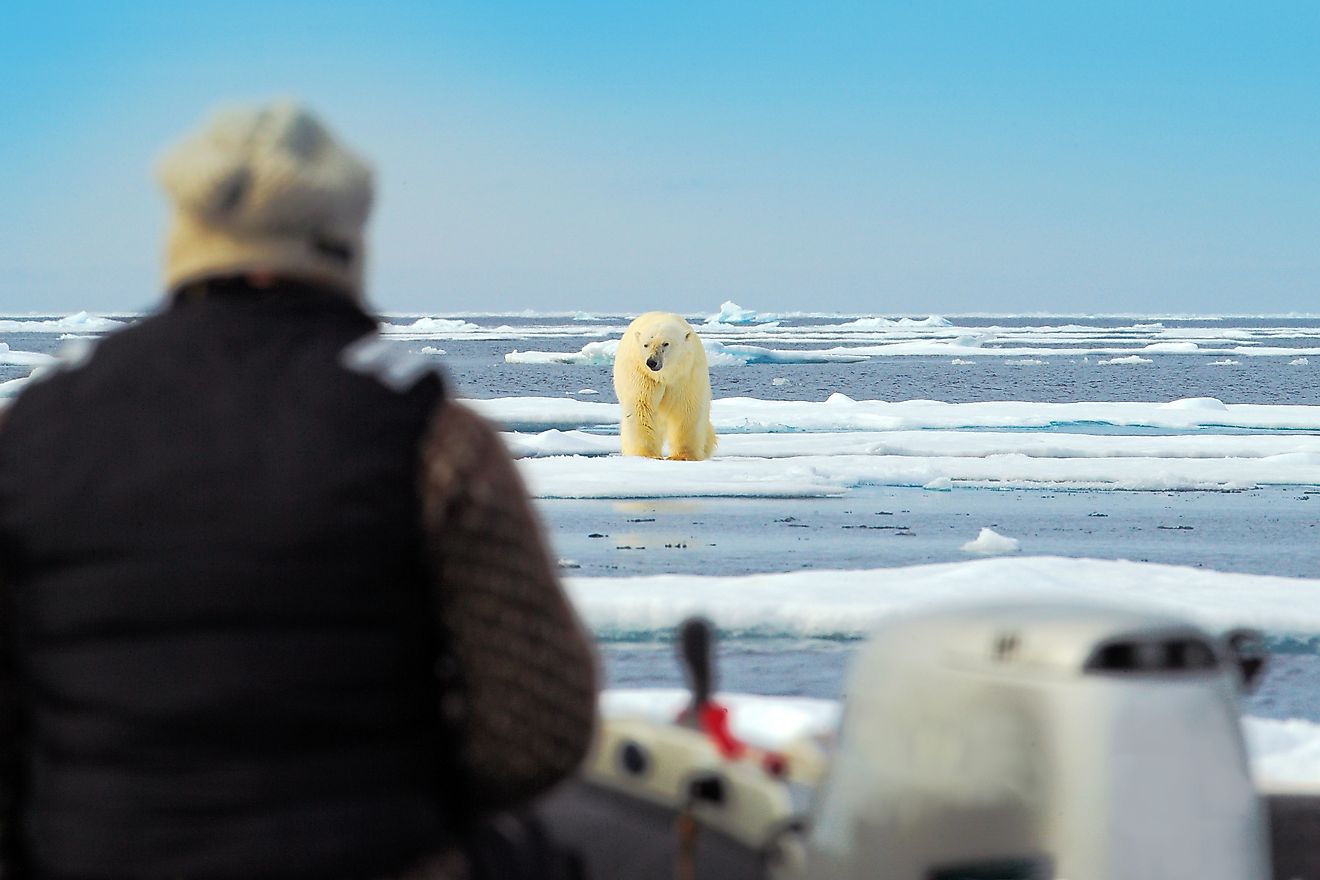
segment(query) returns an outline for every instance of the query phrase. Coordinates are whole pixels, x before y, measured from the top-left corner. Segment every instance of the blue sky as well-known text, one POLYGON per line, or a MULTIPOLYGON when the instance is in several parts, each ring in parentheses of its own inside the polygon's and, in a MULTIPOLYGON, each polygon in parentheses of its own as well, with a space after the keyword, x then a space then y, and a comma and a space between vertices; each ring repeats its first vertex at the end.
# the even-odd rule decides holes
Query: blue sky
POLYGON ((0 311, 143 308, 159 298, 157 258, 165 210, 150 171, 162 147, 196 125, 215 104, 287 95, 303 98, 376 166, 380 193, 372 229, 371 299, 382 310, 715 310, 725 298, 759 310, 803 309, 875 313, 1038 312, 1320 312, 1320 3, 715 3, 255 3, 44 3, 8 0, 0 19, 0 311))

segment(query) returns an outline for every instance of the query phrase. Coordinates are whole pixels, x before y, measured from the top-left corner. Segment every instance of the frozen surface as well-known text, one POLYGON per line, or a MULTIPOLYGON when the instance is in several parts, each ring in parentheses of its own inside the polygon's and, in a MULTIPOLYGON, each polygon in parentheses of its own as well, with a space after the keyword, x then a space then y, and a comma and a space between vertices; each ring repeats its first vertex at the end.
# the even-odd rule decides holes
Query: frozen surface
MULTIPOLYGON (((1163 402, 1036 402, 1015 400, 955 403, 933 400, 905 400, 855 399, 837 392, 820 401, 726 398, 712 401, 712 418, 717 431, 737 433, 816 431, 1009 428, 1058 428, 1070 426, 1140 427, 1183 432, 1205 428, 1235 428, 1265 430, 1320 430, 1320 405, 1229 404, 1215 398, 1186 398, 1163 402)), ((554 397, 505 398, 470 401, 481 413, 512 430, 569 429, 618 424, 619 414, 617 403, 587 403, 554 397)))
POLYGON ((46 353, 13 350, 6 342, 0 342, 0 365, 31 367, 41 366, 52 362, 54 357, 46 353))
POLYGON ((824 455, 766 459, 723 456, 704 462, 674 462, 631 457, 548 457, 522 460, 519 464, 531 492, 538 498, 815 497, 843 494, 859 486, 913 486, 941 489, 966 487, 1086 489, 1166 491, 1210 490, 1224 491, 1266 486, 1320 486, 1320 452, 1294 452, 1255 458, 1065 458, 1002 454, 984 456, 824 455))
MULTIPOLYGON (((720 437, 716 457, 762 458, 773 459, 803 456, 878 455, 925 457, 985 457, 997 455, 1024 455, 1037 458, 1258 458, 1284 454, 1320 452, 1320 434, 1294 432, 1269 433, 1135 434, 931 429, 927 430, 751 434, 727 434, 720 437)), ((537 433, 504 433, 503 440, 516 457, 531 457, 618 454, 618 436, 577 430, 563 431, 553 429, 537 433)))
POLYGON ((108 332, 128 325, 129 321, 89 313, 84 310, 70 315, 61 317, 0 318, 0 333, 83 334, 95 334, 108 332))
POLYGON ((1020 549, 1020 540, 999 534, 989 527, 982 527, 976 538, 962 545, 961 550, 967 553, 985 556, 1001 555, 1011 553, 1017 553, 1020 549))
POLYGON ((666 575, 625 577, 572 577, 566 581, 571 598, 593 632, 607 640, 645 640, 670 633, 685 617, 699 613, 711 619, 720 631, 734 636, 859 639, 892 615, 934 605, 992 598, 1086 601, 1176 613, 1215 631, 1245 625, 1276 633, 1320 635, 1320 580, 1210 571, 1189 567, 1128 561, 1040 556, 1020 556, 953 563, 857 570, 819 570, 735 576, 666 575))

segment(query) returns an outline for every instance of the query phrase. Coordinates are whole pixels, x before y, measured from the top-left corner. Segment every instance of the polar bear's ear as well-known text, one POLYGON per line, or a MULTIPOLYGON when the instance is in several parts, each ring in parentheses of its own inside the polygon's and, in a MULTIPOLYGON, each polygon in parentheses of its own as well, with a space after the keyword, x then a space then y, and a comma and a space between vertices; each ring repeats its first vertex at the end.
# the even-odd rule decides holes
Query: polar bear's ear
POLYGON ((687 331, 685 335, 685 340, 690 338, 691 334, 691 331, 687 331))

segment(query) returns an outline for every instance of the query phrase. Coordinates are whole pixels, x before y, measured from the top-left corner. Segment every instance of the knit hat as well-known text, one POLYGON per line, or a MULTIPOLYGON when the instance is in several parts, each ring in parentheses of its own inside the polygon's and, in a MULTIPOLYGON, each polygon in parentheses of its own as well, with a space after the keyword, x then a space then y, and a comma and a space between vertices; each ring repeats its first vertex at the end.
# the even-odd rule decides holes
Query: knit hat
POLYGON ((372 172, 362 160, 341 146, 315 116, 292 101, 278 101, 262 106, 224 109, 213 116, 199 133, 169 149, 158 164, 158 178, 172 205, 165 251, 164 280, 169 291, 202 279, 260 271, 341 287, 360 300, 363 296, 364 230, 372 202, 372 172))

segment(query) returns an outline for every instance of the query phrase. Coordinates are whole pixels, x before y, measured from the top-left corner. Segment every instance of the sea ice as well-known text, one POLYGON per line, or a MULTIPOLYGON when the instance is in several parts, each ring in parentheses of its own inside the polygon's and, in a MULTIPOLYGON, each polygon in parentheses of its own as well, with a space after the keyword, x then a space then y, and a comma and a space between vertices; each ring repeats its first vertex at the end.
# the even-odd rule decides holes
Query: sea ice
POLYGON ((11 333, 67 333, 86 334, 107 332, 126 326, 127 322, 93 314, 86 311, 82 311, 60 318, 8 319, 0 319, 0 332, 11 333))
POLYGON ((719 312, 706 318, 705 324, 710 325, 722 324, 729 325, 765 324, 773 321, 774 316, 760 315, 753 310, 745 309, 733 301, 726 301, 721 304, 719 312))
POLYGON ((34 367, 52 363, 55 359, 52 355, 38 352, 31 352, 11 349, 7 343, 0 342, 0 365, 21 366, 29 366, 34 367))
POLYGON ((1014 555, 958 562, 846 571, 819 570, 731 576, 676 575, 568 578, 565 587, 591 632, 606 640, 637 641, 665 636, 687 617, 697 614, 710 618, 720 631, 736 636, 854 639, 864 638, 883 620, 905 611, 955 602, 1007 599, 1089 601, 1176 614, 1216 632, 1244 625, 1275 633, 1320 634, 1320 579, 1219 572, 1195 567, 1126 561, 1044 556, 1014 555))
POLYGON ((608 365, 613 364, 618 343, 618 339, 587 343, 577 352, 512 351, 504 356, 505 363, 525 364, 608 365))
POLYGON ((965 552, 985 556, 1013 553, 1020 551, 1020 540, 1000 535, 988 527, 982 527, 977 538, 963 544, 960 549, 965 552))
MULTIPOLYGON (((852 355, 844 353, 803 350, 776 350, 758 346, 725 344, 717 340, 702 339, 710 368, 772 363, 780 364, 856 363, 867 360, 866 355, 852 355)), ((587 343, 577 352, 514 351, 505 355, 505 363, 532 364, 608 365, 613 363, 617 349, 618 340, 587 343)))
POLYGON ((410 324, 402 325, 387 323, 381 324, 380 331, 385 335, 406 334, 452 334, 462 332, 478 331, 483 329, 478 325, 459 319, 454 319, 431 317, 419 317, 410 324))
MULTIPOLYGON (((1320 406, 1285 404, 1226 404, 1212 398, 1194 398, 1171 402, 1080 402, 1070 403, 1007 401, 956 403, 926 400, 891 401, 854 399, 836 392, 823 401, 769 400, 741 397, 716 399, 711 406, 716 432, 834 431, 993 428, 1054 428, 1071 425, 1135 426, 1180 431, 1207 427, 1320 430, 1320 406)), ((575 402, 556 397, 507 397, 469 400, 481 413, 511 429, 580 428, 619 423, 617 404, 575 402)))

